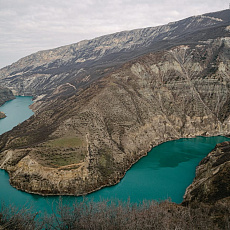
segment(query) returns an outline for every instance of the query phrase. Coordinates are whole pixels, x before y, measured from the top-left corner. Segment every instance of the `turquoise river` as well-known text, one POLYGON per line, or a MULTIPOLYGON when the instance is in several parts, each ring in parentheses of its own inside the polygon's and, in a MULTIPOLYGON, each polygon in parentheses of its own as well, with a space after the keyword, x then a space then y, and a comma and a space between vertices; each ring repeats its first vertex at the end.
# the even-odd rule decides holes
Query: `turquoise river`
MULTIPOLYGON (((130 169, 120 183, 114 186, 104 188, 85 197, 95 201, 117 199, 124 201, 139 202, 145 200, 163 200, 169 198, 174 202, 181 203, 186 187, 192 182, 195 175, 195 169, 199 162, 203 158, 214 148, 216 144, 230 139, 225 137, 219 136, 217 137, 199 137, 188 139, 181 139, 164 143, 154 148, 144 157, 134 165, 130 169)), ((4 170, 0 170, 0 200, 7 204, 13 204, 20 208, 25 205, 31 205, 35 211, 47 212, 51 212, 51 206, 59 201, 59 196, 44 197, 30 194, 17 190, 9 185, 9 176, 4 170)), ((28 107, 32 102, 31 97, 17 97, 16 99, 8 102, 1 106, 0 110, 6 113, 7 117, 0 120, 0 134, 2 134, 30 117, 33 113, 28 107)), ((82 197, 62 196, 62 201, 64 204, 82 200, 82 197)))

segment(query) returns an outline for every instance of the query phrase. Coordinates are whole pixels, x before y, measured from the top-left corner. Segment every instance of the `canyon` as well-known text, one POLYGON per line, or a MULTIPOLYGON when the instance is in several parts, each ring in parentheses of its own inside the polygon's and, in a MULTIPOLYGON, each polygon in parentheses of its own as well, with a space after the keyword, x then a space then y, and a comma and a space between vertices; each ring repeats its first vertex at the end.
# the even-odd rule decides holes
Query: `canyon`
MULTIPOLYGON (((34 97, 34 103, 31 107, 35 113, 32 117, 0 137, 0 168, 9 172, 11 185, 21 190, 42 195, 82 195, 119 182, 129 168, 155 146, 167 141, 186 137, 224 135, 228 135, 230 130, 230 17, 229 10, 196 16, 166 25, 157 27, 120 32, 48 51, 42 51, 21 59, 17 62, 0 70, 0 85, 9 88, 16 95, 29 95, 34 97)), ((189 194, 194 194, 191 186, 186 192, 185 198, 186 204, 193 200, 189 194)))

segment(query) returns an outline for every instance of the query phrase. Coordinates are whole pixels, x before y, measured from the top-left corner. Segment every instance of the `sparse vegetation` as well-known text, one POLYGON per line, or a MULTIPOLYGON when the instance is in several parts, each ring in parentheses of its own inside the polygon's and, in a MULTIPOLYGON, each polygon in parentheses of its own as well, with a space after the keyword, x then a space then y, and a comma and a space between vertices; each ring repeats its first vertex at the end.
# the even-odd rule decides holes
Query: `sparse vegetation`
POLYGON ((220 203, 212 206, 199 204, 199 206, 195 208, 184 207, 168 201, 164 201, 160 203, 154 201, 150 202, 144 202, 138 205, 128 202, 124 203, 117 201, 118 202, 105 201, 97 203, 84 201, 67 206, 60 201, 58 208, 52 215, 40 215, 37 213, 31 213, 31 209, 26 209, 18 210, 13 207, 7 207, 3 205, 0 214, 0 229, 19 229, 17 230, 29 229, 38 230, 43 229, 52 230, 56 229, 60 230, 69 229, 104 229, 108 230, 121 229, 155 229, 159 230, 163 229, 167 230, 184 229, 203 229, 220 229, 222 230, 230 228, 230 207, 220 203))
POLYGON ((29 139, 28 137, 22 136, 20 137, 18 137, 13 140, 11 145, 13 149, 14 148, 15 148, 28 145, 29 139))
POLYGON ((59 138, 54 140, 48 141, 46 145, 50 147, 76 147, 83 146, 85 144, 84 141, 83 141, 77 137, 62 137, 64 138, 59 138))
POLYGON ((60 167, 74 164, 78 164, 82 162, 84 160, 86 153, 85 142, 77 137, 62 137, 64 138, 53 139, 55 140, 50 140, 37 146, 33 149, 30 153, 39 163, 45 166, 52 167, 60 167))
POLYGON ((107 177, 111 175, 113 171, 113 167, 112 163, 113 163, 111 154, 109 149, 101 149, 99 150, 100 154, 101 157, 100 157, 98 166, 99 170, 103 176, 107 177))
POLYGON ((7 206, 3 204, 1 205, 0 218, 0 229, 3 230, 39 230, 43 228, 44 223, 40 222, 37 217, 36 219, 38 213, 34 213, 30 211, 32 210, 25 207, 24 208, 20 210, 18 209, 14 206, 7 206))
POLYGON ((41 164, 45 166, 53 167, 57 167, 81 163, 85 157, 86 151, 82 147, 82 151, 76 151, 79 149, 75 148, 67 148, 57 147, 53 148, 49 147, 38 147, 31 152, 31 153, 37 161, 41 164))

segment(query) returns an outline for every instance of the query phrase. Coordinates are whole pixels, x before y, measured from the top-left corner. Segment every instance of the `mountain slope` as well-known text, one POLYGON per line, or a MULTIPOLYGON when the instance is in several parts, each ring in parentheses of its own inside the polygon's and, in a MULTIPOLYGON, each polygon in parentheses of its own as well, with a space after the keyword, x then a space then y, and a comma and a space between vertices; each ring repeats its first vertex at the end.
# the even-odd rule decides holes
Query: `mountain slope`
POLYGON ((125 31, 104 36, 90 40, 86 40, 78 43, 46 51, 41 51, 21 59, 17 62, 0 70, 0 84, 15 90, 20 95, 31 95, 36 96, 44 94, 49 94, 59 86, 59 85, 69 83, 74 86, 78 90, 87 86, 97 79, 112 71, 117 67, 124 63, 137 57, 150 52, 154 52, 158 50, 167 49, 180 44, 195 44, 201 40, 216 39, 220 34, 224 37, 226 33, 225 28, 229 23, 230 19, 230 10, 223 11, 199 16, 195 16, 165 25, 156 27, 140 29, 129 31, 125 31))
POLYGON ((228 27, 225 26, 224 37, 208 40, 189 45, 179 45, 167 50, 144 55, 123 65, 104 77, 78 92, 73 86, 67 84, 59 86, 56 90, 42 101, 34 104, 35 116, 0 137, 0 167, 9 171, 11 184, 17 188, 30 192, 42 194, 68 194, 79 195, 94 191, 104 186, 115 184, 123 177, 128 168, 154 146, 168 140, 199 135, 211 135, 228 134, 230 126, 230 112, 229 108, 230 98, 229 89, 230 63, 229 59, 230 51, 230 39, 228 27))
POLYGON ((230 26, 230 10, 193 17, 163 26, 122 32, 47 51, 42 51, 24 58, 0 71, 0 84, 10 87, 19 94, 37 96, 35 102, 32 107, 36 114, 31 118, 0 137, 0 168, 5 169, 9 172, 11 184, 17 188, 26 191, 41 194, 66 194, 79 195, 88 193, 105 186, 117 183, 137 160, 142 157, 154 146, 166 141, 183 137, 190 137, 198 135, 218 135, 229 134, 230 128, 230 26))

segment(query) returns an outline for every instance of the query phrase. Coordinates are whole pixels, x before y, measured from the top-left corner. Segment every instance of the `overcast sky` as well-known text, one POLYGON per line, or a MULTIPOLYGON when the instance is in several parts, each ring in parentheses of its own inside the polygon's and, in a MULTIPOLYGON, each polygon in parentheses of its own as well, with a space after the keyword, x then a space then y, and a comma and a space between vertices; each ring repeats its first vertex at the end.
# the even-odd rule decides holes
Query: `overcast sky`
POLYGON ((86 39, 91 39, 98 36, 120 31, 160 25, 195 15, 222 10, 228 8, 229 0, 135 0, 0 0, 0 68, 10 64, 25 56, 37 51, 52 48, 77 42, 86 39))

